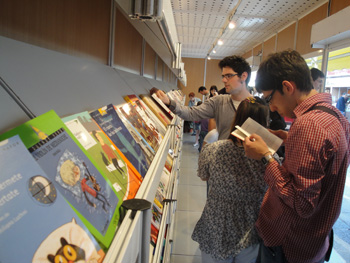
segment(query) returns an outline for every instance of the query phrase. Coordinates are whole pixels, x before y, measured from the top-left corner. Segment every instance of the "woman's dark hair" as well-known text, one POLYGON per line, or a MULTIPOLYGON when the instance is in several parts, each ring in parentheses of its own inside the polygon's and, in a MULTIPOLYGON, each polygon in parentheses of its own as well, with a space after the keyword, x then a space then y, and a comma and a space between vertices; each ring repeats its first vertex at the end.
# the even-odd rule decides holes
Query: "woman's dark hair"
POLYGON ((212 85, 210 88, 210 96, 208 97, 213 97, 212 92, 211 94, 212 90, 216 90, 214 91, 218 92, 217 86, 216 85, 212 85))
MULTIPOLYGON (((251 118, 260 124, 264 127, 268 127, 269 109, 265 101, 259 97, 255 96, 256 97, 249 97, 242 101, 237 109, 236 114, 231 127, 231 132, 236 129, 235 126, 237 125, 242 126, 245 121, 250 117, 251 118)), ((230 139, 234 142, 237 142, 238 140, 236 137, 230 134, 229 139, 230 139)))

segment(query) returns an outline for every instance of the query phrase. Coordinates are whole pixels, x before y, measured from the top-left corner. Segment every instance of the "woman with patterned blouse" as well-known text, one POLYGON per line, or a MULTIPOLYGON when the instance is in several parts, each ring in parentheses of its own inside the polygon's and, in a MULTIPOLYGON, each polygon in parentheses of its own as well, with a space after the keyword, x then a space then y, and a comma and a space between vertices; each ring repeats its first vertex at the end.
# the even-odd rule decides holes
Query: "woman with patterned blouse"
MULTIPOLYGON (((209 181, 210 188, 206 204, 203 212, 195 227, 192 237, 194 241, 198 242, 202 255, 202 262, 218 262, 253 263, 257 257, 259 240, 254 225, 257 219, 260 206, 267 187, 263 179, 265 168, 262 162, 247 158, 242 143, 234 136, 230 135, 229 139, 225 140, 220 140, 211 144, 205 145, 200 154, 198 164, 198 175, 202 180, 209 181)), ((231 133, 236 125, 241 126, 249 116, 266 128, 268 121, 268 108, 263 100, 258 97, 249 97, 240 103, 232 126, 231 133)))

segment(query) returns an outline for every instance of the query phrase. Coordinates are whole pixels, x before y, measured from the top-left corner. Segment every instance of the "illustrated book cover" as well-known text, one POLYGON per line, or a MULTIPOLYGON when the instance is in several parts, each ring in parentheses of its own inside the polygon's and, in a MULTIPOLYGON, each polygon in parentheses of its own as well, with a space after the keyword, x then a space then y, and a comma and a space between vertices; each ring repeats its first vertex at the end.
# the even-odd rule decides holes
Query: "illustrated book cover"
POLYGON ((140 114, 143 119, 151 128, 151 129, 160 134, 161 138, 160 140, 163 138, 166 132, 166 127, 162 123, 149 108, 145 105, 143 101, 133 94, 124 97, 125 101, 132 104, 137 112, 140 114))
POLYGON ((140 97, 141 99, 149 108, 158 118, 163 124, 165 126, 169 125, 171 123, 171 119, 169 119, 162 109, 156 104, 150 95, 146 94, 141 94, 140 97))
POLYGON ((104 173, 112 184, 114 189, 120 199, 125 200, 134 198, 142 182, 142 178, 140 175, 122 153, 110 140, 95 122, 87 111, 62 118, 66 125, 79 141, 86 151, 88 151, 99 167, 101 167, 104 173))
POLYGON ((89 231, 60 193, 52 179, 45 173, 29 152, 17 134, 0 142, 0 165, 1 169, 0 188, 0 261, 4 263, 25 262, 42 263, 53 262, 89 262, 93 263, 102 262, 105 254, 89 231))
POLYGON ((108 248, 112 240, 117 229, 120 215, 119 210, 122 200, 117 197, 112 185, 95 163, 93 159, 89 155, 55 112, 51 110, 1 135, 0 134, 0 141, 18 134, 27 148, 55 186, 56 188, 73 208, 79 217, 98 241, 103 245, 103 248, 108 248))
POLYGON ((101 129, 124 155, 136 169, 143 178, 146 174, 148 169, 151 161, 148 157, 148 155, 144 153, 142 147, 140 146, 141 142, 135 141, 135 140, 118 115, 115 109, 113 103, 96 110, 89 113, 94 120, 101 129))

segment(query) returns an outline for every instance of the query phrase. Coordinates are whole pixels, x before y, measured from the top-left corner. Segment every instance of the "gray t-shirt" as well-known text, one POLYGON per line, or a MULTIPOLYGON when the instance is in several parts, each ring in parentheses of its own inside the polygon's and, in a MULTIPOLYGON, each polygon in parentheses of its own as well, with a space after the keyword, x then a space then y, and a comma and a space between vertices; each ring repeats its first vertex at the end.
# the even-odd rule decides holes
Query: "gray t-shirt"
POLYGON ((228 138, 231 130, 231 126, 238 106, 241 101, 236 101, 232 100, 231 95, 220 95, 211 98, 207 100, 202 104, 198 106, 191 107, 184 106, 170 99, 170 104, 169 109, 183 119, 189 121, 198 121, 202 119, 207 119, 214 118, 216 122, 216 128, 219 134, 219 140, 226 139, 228 138))

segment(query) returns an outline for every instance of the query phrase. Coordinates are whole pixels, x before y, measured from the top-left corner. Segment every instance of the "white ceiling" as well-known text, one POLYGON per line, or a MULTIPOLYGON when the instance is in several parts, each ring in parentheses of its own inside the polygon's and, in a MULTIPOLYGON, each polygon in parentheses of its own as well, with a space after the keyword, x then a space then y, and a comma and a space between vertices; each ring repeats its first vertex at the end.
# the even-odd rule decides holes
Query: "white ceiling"
POLYGON ((286 27, 327 1, 323 0, 235 0, 231 1, 225 0, 171 0, 171 4, 173 12, 178 40, 182 45, 182 57, 201 58, 205 58, 214 46, 220 37, 224 43, 222 46, 215 45, 216 54, 210 53, 210 57, 219 59, 233 54, 242 55, 286 27), (225 29, 232 15, 232 20, 237 26, 233 29, 225 29))

